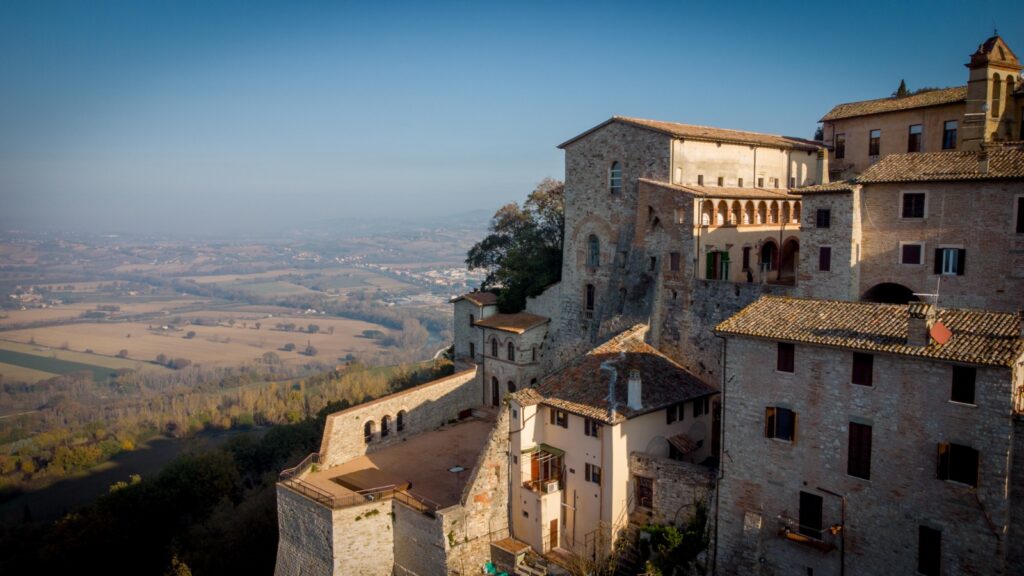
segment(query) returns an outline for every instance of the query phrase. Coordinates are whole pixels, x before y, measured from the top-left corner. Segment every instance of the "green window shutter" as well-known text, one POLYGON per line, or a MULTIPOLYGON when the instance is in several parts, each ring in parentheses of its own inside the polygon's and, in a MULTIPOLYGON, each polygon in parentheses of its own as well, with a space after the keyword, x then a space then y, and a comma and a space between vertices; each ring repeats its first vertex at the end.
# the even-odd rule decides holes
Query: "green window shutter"
POLYGON ((706 279, 714 279, 713 275, 714 269, 714 253, 709 251, 706 255, 706 279))
POLYGON ((966 249, 958 249, 957 270, 957 275, 964 275, 965 271, 966 249))

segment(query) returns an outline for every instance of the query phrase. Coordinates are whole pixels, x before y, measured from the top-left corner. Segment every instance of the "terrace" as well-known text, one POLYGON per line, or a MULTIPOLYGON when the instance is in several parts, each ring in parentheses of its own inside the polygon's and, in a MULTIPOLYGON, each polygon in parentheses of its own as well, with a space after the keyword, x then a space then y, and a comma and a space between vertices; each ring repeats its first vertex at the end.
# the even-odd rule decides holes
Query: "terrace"
POLYGON ((493 415, 475 410, 474 415, 431 431, 410 437, 402 442, 373 452, 328 469, 318 469, 319 454, 312 454, 296 467, 281 472, 281 484, 328 507, 337 509, 383 498, 398 500, 429 515, 440 509, 459 503, 464 489, 479 455, 485 446, 494 422, 493 415))

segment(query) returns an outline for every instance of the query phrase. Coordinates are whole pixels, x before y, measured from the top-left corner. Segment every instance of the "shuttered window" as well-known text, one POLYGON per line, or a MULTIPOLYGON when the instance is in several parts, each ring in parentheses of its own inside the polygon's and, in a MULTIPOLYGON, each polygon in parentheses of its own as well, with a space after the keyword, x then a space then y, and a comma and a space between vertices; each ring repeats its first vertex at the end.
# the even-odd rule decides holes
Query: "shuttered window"
POLYGON ((969 447, 951 443, 939 443, 938 448, 938 478, 977 487, 978 477, 979 451, 969 447))
POLYGON ((940 576, 941 570, 941 531, 925 526, 919 526, 919 539, 917 573, 927 576, 940 576))
POLYGON ((797 428, 797 414, 789 409, 781 407, 767 407, 765 414, 765 437, 772 438, 792 442, 796 442, 797 428))
POLYGON ((786 372, 790 373, 794 372, 795 353, 794 348, 794 344, 791 343, 779 342, 777 352, 777 370, 781 372, 786 372))
POLYGON ((864 353, 853 353, 852 378, 851 383, 866 386, 872 386, 873 382, 873 355, 864 353))
POLYGON ((936 274, 949 275, 963 275, 965 271, 966 253, 966 249, 956 248, 939 248, 935 250, 934 266, 933 271, 936 274))
POLYGON ((819 248, 819 271, 830 271, 831 267, 831 247, 827 246, 823 246, 819 248))

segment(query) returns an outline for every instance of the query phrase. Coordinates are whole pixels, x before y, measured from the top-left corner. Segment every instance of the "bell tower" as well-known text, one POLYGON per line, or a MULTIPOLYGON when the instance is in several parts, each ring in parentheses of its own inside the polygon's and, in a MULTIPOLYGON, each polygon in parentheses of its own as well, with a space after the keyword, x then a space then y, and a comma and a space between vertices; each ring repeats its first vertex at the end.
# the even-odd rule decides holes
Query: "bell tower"
POLYGON ((969 75, 960 149, 974 151, 981 150, 985 143, 1014 139, 1013 131, 1019 112, 1014 94, 1020 87, 1021 64, 1002 38, 996 34, 981 44, 965 66, 969 69, 969 75))

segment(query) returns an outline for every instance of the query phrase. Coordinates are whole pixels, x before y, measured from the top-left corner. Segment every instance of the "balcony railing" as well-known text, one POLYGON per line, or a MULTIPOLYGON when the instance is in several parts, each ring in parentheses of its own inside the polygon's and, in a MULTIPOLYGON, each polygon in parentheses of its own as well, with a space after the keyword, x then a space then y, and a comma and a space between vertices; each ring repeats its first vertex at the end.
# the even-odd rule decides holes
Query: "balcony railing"
POLYGON ((818 550, 825 553, 832 551, 836 548, 836 541, 843 528, 838 524, 822 527, 801 525, 798 520, 781 514, 778 518, 779 522, 779 535, 786 539, 818 550))

